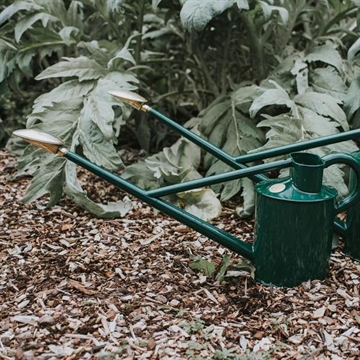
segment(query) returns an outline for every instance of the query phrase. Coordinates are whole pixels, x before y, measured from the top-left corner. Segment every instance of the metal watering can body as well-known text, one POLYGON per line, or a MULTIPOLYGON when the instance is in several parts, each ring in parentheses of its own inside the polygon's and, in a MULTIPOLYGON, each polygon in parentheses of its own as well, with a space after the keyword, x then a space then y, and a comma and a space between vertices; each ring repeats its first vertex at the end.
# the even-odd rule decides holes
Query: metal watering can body
MULTIPOLYGON (((340 202, 336 202, 337 190, 333 188, 322 184, 323 172, 324 168, 333 164, 336 158, 336 154, 321 158, 317 155, 305 153, 292 153, 291 157, 292 161, 291 176, 282 180, 268 181, 261 182, 255 186, 256 196, 254 254, 254 263, 256 270, 256 279, 261 282, 278 286, 292 287, 310 279, 323 279, 327 276, 329 259, 331 254, 334 225, 334 219, 337 213, 352 205, 358 196, 357 191, 353 191, 348 197, 340 202)), ((339 162, 343 162, 340 156, 339 162)))

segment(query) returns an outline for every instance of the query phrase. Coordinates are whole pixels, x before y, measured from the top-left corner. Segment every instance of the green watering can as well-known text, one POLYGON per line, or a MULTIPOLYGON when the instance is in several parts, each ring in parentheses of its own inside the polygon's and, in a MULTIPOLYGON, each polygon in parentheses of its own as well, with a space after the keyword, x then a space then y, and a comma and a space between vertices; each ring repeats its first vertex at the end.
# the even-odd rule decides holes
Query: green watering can
POLYGON ((334 201, 338 192, 333 188, 322 184, 323 169, 335 163, 344 163, 352 167, 357 181, 359 181, 359 163, 348 154, 332 154, 321 158, 317 155, 306 153, 294 153, 290 155, 292 161, 291 176, 285 179, 259 182, 255 187, 257 197, 255 215, 254 263, 256 270, 256 277, 259 281, 280 286, 294 286, 309 279, 325 279, 328 269, 328 263, 331 254, 335 215, 353 206, 359 200, 359 191, 355 186, 348 196, 339 202, 334 201))
POLYGON ((331 154, 321 158, 316 155, 304 153, 292 153, 290 158, 250 167, 246 167, 243 163, 346 140, 360 136, 360 130, 357 130, 269 150, 259 153, 234 158, 155 110, 143 103, 147 101, 138 95, 125 91, 113 91, 112 95, 130 104, 137 109, 148 112, 173 128, 202 148, 234 168, 231 172, 146 191, 65 148, 61 141, 48 134, 29 129, 15 131, 14 134, 41 148, 64 157, 115 185, 222 245, 252 261, 256 267, 255 277, 260 282, 277 286, 295 286, 309 279, 322 279, 327 275, 334 225, 334 220, 336 213, 346 210, 357 202, 360 197, 359 187, 355 185, 347 197, 339 202, 335 201, 337 190, 322 184, 323 169, 336 163, 343 163, 350 166, 355 174, 356 184, 360 184, 360 166, 358 161, 350 155, 341 153, 331 154), (256 182, 257 204, 255 218, 255 239, 252 245, 194 216, 162 199, 164 196, 236 179, 248 177, 256 182), (284 179, 270 180, 263 173, 273 170, 278 170, 291 167, 291 176, 284 179))

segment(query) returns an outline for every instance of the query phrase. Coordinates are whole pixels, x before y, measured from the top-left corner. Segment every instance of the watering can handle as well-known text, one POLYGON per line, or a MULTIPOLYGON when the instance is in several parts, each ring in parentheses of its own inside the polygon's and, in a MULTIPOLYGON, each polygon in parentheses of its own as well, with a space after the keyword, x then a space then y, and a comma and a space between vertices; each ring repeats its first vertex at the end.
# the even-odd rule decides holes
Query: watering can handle
POLYGON ((360 162, 350 155, 345 153, 334 153, 325 156, 322 158, 325 162, 325 167, 328 167, 334 164, 338 163, 342 163, 347 165, 351 167, 355 173, 357 186, 353 187, 353 189, 349 195, 345 198, 341 200, 335 204, 335 208, 336 214, 346 210, 360 200, 360 162))

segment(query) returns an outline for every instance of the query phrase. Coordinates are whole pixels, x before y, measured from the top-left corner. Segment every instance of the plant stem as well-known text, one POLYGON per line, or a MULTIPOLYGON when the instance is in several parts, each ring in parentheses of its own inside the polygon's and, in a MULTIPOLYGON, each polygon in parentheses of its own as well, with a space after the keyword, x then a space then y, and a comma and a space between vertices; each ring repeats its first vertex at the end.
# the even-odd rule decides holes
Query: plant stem
MULTIPOLYGON (((306 0, 298 0, 292 7, 290 3, 286 8, 288 11, 290 15, 288 23, 281 36, 278 42, 276 55, 281 55, 290 40, 292 36, 293 30, 296 24, 298 17, 302 12, 303 11, 306 4, 306 0)), ((309 26, 307 25, 309 24, 304 22, 304 27, 309 26)), ((308 29, 309 33, 311 33, 311 29, 308 29)), ((308 18, 304 20, 309 20, 308 18)), ((306 29, 305 32, 307 32, 306 29)))
POLYGON ((244 13, 240 12, 240 16, 247 30, 249 37, 249 45, 251 52, 253 56, 251 60, 252 60, 252 65, 256 79, 259 81, 263 80, 266 76, 265 66, 264 61, 263 47, 260 41, 259 37, 256 33, 254 25, 244 13))
POLYGON ((197 55, 194 56, 195 60, 199 66, 203 73, 210 89, 212 90, 215 96, 216 97, 220 95, 219 89, 217 85, 213 79, 211 75, 208 67, 206 62, 203 57, 203 55, 201 51, 197 51, 197 55))
MULTIPOLYGON (((141 34, 142 32, 143 24, 145 9, 145 0, 140 0, 139 3, 139 10, 137 28, 139 33, 141 34)), ((142 36, 140 35, 141 36, 137 36, 135 52, 135 58, 136 64, 139 64, 141 60, 142 40, 142 36)))
POLYGON ((229 58, 229 52, 231 39, 232 31, 232 27, 228 26, 227 36, 226 41, 224 48, 224 54, 222 63, 221 76, 221 93, 222 95, 226 94, 227 90, 227 73, 229 58))

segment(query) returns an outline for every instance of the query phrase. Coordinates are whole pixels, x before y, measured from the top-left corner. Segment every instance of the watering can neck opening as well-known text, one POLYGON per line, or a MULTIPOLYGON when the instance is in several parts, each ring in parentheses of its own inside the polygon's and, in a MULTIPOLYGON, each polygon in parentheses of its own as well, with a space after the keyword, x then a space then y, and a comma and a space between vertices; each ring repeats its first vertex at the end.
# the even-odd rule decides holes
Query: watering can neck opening
POLYGON ((293 186, 299 191, 306 193, 313 194, 319 193, 322 187, 323 171, 325 166, 325 162, 322 158, 317 155, 308 153, 291 153, 292 165, 292 169, 291 173, 293 182, 293 186))

